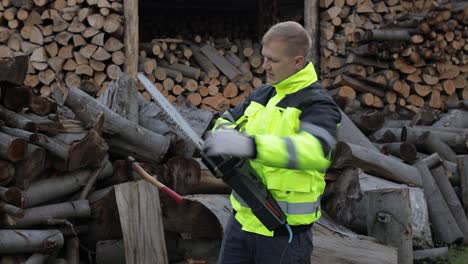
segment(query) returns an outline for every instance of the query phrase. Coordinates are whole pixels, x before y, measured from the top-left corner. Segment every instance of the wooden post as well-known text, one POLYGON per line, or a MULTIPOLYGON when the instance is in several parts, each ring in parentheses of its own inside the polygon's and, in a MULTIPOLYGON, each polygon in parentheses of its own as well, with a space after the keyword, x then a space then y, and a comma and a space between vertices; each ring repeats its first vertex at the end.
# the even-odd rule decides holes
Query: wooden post
POLYGON ((125 23, 124 28, 125 32, 124 37, 124 50, 126 59, 124 63, 124 71, 128 73, 132 78, 136 78, 138 66, 138 44, 139 40, 138 21, 138 0, 123 0, 124 8, 124 19, 125 23))
POLYGON ((409 189, 382 189, 368 192, 369 198, 367 224, 368 234, 383 242, 387 245, 393 246, 398 248, 398 264, 410 263, 413 263, 412 238, 412 230, 410 222, 410 210, 409 189))
POLYGON ((147 263, 168 263, 161 212, 158 190, 147 182, 142 180, 137 182, 129 182, 115 186, 115 192, 122 230, 125 250, 125 258, 127 264, 147 263))
POLYGON ((319 17, 319 0, 304 0, 304 25, 306 30, 309 34, 311 38, 311 42, 310 59, 313 63, 318 74, 320 75, 319 64, 320 66, 320 54, 319 50, 320 46, 319 17))

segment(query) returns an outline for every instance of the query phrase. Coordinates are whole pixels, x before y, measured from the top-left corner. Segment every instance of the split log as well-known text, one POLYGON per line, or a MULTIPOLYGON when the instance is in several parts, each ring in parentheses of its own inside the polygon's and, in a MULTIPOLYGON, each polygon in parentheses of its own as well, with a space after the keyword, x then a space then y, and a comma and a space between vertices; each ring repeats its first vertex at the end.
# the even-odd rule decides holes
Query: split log
POLYGON ((398 248, 398 263, 413 263, 412 229, 410 222, 410 206, 409 191, 404 189, 384 189, 368 192, 369 197, 369 201, 367 222, 368 234, 383 242, 384 244, 398 248))
POLYGON ((228 219, 232 214, 228 195, 207 194, 205 195, 200 194, 198 195, 192 195, 184 196, 184 199, 191 201, 180 205, 172 200, 166 199, 162 201, 162 212, 164 223, 164 229, 172 232, 181 233, 187 233, 192 238, 218 239, 223 237, 223 231, 225 229, 228 219), (192 221, 188 222, 183 219, 192 219, 192 221))
POLYGON ((377 175, 389 180, 410 185, 411 186, 422 186, 421 177, 416 169, 416 168, 398 161, 398 160, 356 145, 349 143, 339 142, 336 147, 335 159, 333 163, 332 167, 337 168, 344 168, 350 166, 355 166, 360 168, 367 172, 377 175))
MULTIPOLYGON (((59 177, 40 180, 33 183, 25 190, 24 195, 25 202, 24 203, 25 208, 33 207, 39 205, 49 202, 55 199, 67 196, 81 189, 87 182, 93 171, 88 168, 65 173, 59 177)), ((107 178, 111 176, 113 172, 112 164, 107 160, 104 170, 99 174, 98 178, 99 180, 107 178)))
POLYGON ((466 213, 468 214, 468 156, 464 155, 457 157, 457 161, 458 169, 460 177, 460 185, 462 193, 462 202, 466 213))
POLYGON ((209 78, 218 78, 219 76, 219 72, 217 68, 215 66, 206 56, 201 53, 200 48, 196 45, 191 45, 190 49, 193 53, 193 57, 203 70, 207 74, 209 78))
POLYGON ((113 112, 82 91, 76 88, 71 88, 66 98, 66 105, 73 110, 78 117, 87 125, 93 125, 97 122, 95 113, 103 112, 104 116, 104 130, 108 133, 119 135, 129 142, 139 147, 144 150, 154 153, 154 161, 160 161, 166 153, 169 146, 169 140, 160 135, 154 133, 129 121, 113 112))
POLYGON ((78 200, 75 201, 57 204, 43 206, 26 209, 24 217, 20 218, 13 218, 15 223, 13 227, 20 228, 27 228, 35 225, 42 224, 46 224, 49 219, 60 219, 85 218, 91 216, 91 211, 90 206, 88 200, 78 200))
POLYGON ((314 249, 311 257, 312 263, 345 263, 368 264, 376 263, 389 264, 397 263, 398 256, 396 248, 383 245, 379 243, 372 238, 358 235, 346 229, 336 225, 325 222, 323 215, 313 227, 314 249))
POLYGON ((241 72, 235 67, 231 64, 223 57, 219 56, 216 50, 213 46, 207 44, 200 48, 201 52, 220 69, 230 80, 234 82, 238 81, 241 76, 241 72))
POLYGON ((462 241, 464 237, 444 199, 429 169, 424 160, 422 160, 414 164, 419 171, 422 178, 424 193, 428 204, 429 216, 431 220, 432 228, 434 235, 435 241, 446 243, 452 243, 462 241))
POLYGON ((115 186, 115 194, 122 228, 125 252, 126 263, 146 263, 150 262, 163 263, 168 263, 161 212, 158 190, 144 180, 136 182, 131 182, 122 184, 115 186))
POLYGON ((448 179, 447 174, 443 166, 439 166, 430 170, 432 175, 440 190, 449 208, 465 238, 464 243, 468 245, 468 219, 458 198, 448 179))
POLYGON ((64 243, 64 239, 62 233, 58 230, 0 230, 0 253, 3 254, 31 253, 42 252, 48 252, 58 250, 62 247, 64 243))
POLYGON ((368 191, 387 189, 408 189, 409 193, 411 208, 411 222, 413 237, 413 246, 416 248, 431 248, 433 245, 427 206, 423 191, 421 188, 408 187, 407 185, 397 184, 362 172, 362 170, 354 168, 349 168, 342 172, 331 189, 324 194, 323 202, 325 210, 338 222, 360 233, 367 234, 367 211, 369 200, 368 191))

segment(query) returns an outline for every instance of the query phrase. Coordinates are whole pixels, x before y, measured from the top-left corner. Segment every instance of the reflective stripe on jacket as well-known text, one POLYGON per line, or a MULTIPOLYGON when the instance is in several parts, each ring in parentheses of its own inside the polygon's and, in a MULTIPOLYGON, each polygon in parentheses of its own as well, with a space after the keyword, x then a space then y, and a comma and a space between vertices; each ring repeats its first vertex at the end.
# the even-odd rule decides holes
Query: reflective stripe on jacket
MULTIPOLYGON (((331 152, 335 144, 336 128, 341 119, 338 108, 330 96, 317 81, 317 76, 313 66, 310 62, 305 68, 274 86, 270 85, 265 85, 252 92, 241 105, 226 112, 217 121, 214 129, 237 128, 255 138, 257 153, 257 157, 249 162, 262 179, 273 196, 286 214, 289 225, 305 225, 316 221, 320 216, 320 199, 325 187, 324 172, 330 165, 331 152)), ((242 225, 243 230, 273 237, 273 232, 268 230, 253 214, 250 209, 234 192, 231 196, 232 207, 237 211, 236 218, 242 225)))

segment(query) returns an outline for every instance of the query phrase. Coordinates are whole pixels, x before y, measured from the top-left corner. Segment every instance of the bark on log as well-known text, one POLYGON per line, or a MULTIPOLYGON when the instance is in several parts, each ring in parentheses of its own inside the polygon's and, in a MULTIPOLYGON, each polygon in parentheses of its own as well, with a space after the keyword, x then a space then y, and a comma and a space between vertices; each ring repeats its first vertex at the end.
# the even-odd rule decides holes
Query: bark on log
POLYGON ((448 247, 440 247, 438 248, 429 249, 423 250, 417 250, 413 251, 413 260, 416 261, 423 261, 436 262, 441 260, 443 261, 447 261, 449 257, 449 251, 448 247))
POLYGON ((90 206, 88 200, 78 200, 75 201, 58 204, 49 205, 27 209, 25 210, 25 214, 23 218, 14 218, 15 223, 14 227, 19 228, 27 228, 39 224, 45 224, 48 219, 80 218, 85 218, 91 216, 91 211, 90 206))
MULTIPOLYGON (((24 191, 25 207, 26 208, 32 207, 43 204, 58 198, 72 194, 82 188, 86 183, 93 171, 90 169, 83 169, 65 173, 59 177, 49 178, 51 179, 44 179, 33 183, 24 191)), ((107 160, 104 170, 99 174, 98 178, 99 180, 107 178, 111 176, 113 172, 113 168, 111 163, 107 160)))
POLYGON ((79 239, 76 237, 71 237, 67 239, 66 244, 66 263, 69 264, 79 264, 80 262, 80 250, 79 239))
MULTIPOLYGON (((422 143, 417 140, 424 135, 430 132, 432 134, 436 135, 446 144, 452 149, 458 152, 464 152, 468 149, 467 145, 468 145, 467 135, 463 133, 457 132, 453 132, 445 129, 443 130, 439 130, 436 128, 414 126, 416 127, 404 127, 401 131, 401 140, 415 144, 422 143)), ((433 149, 426 151, 434 151, 433 149)))
POLYGON ((162 200, 162 208, 165 230, 167 230, 178 233, 185 233, 189 234, 191 238, 198 238, 215 239, 222 238, 228 219, 232 213, 230 209, 229 199, 229 195, 222 195, 209 194, 205 195, 192 195, 184 196, 184 198, 189 200, 192 202, 179 205, 175 201, 168 199, 162 200), (188 223, 185 219, 189 218, 193 220, 188 223))
POLYGON ((381 152, 387 155, 391 154, 403 160, 408 162, 412 162, 416 160, 417 158, 417 150, 415 146, 413 144, 405 142, 397 142, 393 143, 388 143, 383 145, 381 149, 381 152))
POLYGON ((242 74, 238 69, 228 62, 225 58, 218 55, 216 49, 210 45, 206 44, 200 49, 202 53, 220 69, 231 81, 235 82, 239 80, 242 74))
POLYGON ((35 123, 28 119, 23 117, 20 115, 14 112, 9 110, 2 106, 0 106, 0 119, 4 121, 6 125, 17 128, 29 131, 36 131, 36 127, 35 123))
POLYGON ((44 264, 46 261, 48 257, 48 256, 43 254, 35 253, 27 259, 24 263, 25 264, 44 264))
POLYGON ((433 124, 434 127, 444 127, 463 128, 467 128, 468 126, 468 112, 463 110, 455 109, 451 110, 449 110, 448 114, 443 115, 440 119, 433 124))
POLYGON ((17 56, 13 58, 3 59, 0 64, 0 81, 8 81, 15 84, 19 85, 23 85, 27 73, 29 57, 27 56, 17 56))
POLYGON ((0 230, 0 254, 32 253, 41 252, 49 252, 52 250, 58 250, 62 247, 64 243, 64 239, 62 233, 58 230, 0 230))
POLYGON ((27 144, 27 147, 25 157, 22 161, 17 162, 15 165, 15 171, 14 185, 23 188, 23 189, 27 187, 31 181, 33 181, 45 170, 47 166, 46 159, 47 154, 45 149, 31 144, 27 144))
POLYGON ((465 238, 464 241, 465 244, 468 244, 468 221, 467 217, 459 200, 447 177, 446 171, 442 165, 437 167, 430 170, 432 175, 440 190, 449 208, 465 238))
POLYGON ((424 134, 418 139, 417 146, 419 146, 427 152, 425 153, 437 153, 442 159, 447 160, 452 162, 456 162, 456 155, 454 151, 446 144, 442 141, 438 135, 432 132, 427 132, 424 134))
POLYGON ((424 160, 420 160, 415 166, 420 172, 423 182, 423 187, 428 206, 429 214, 434 234, 435 241, 446 243, 452 243, 462 241, 464 237, 444 199, 431 173, 424 160))
POLYGON ((346 114, 340 111, 341 115, 341 123, 337 130, 337 141, 341 141, 350 143, 364 147, 370 150, 379 151, 369 140, 353 123, 346 114))
POLYGON ((8 188, 2 187, 0 187, 0 199, 4 201, 17 207, 25 208, 24 207, 24 197, 23 192, 19 188, 13 187, 8 188))
POLYGON ((218 78, 219 76, 219 72, 215 65, 204 55, 201 53, 200 48, 196 45, 191 45, 190 49, 191 49, 193 53, 193 57, 203 70, 207 74, 209 78, 218 78))
POLYGON ((398 248, 398 263, 413 263, 412 229, 410 222, 410 206, 409 191, 406 189, 386 189, 382 190, 369 191, 369 202, 367 223, 368 233, 371 236, 383 242, 384 244, 398 248))
POLYGON ((370 109, 363 112, 360 112, 354 113, 350 115, 349 116, 355 125, 363 131, 364 133, 369 134, 378 130, 382 127, 385 121, 385 118, 383 112, 378 111, 374 109, 370 109))
POLYGON ((154 153, 154 161, 160 161, 166 153, 169 147, 169 140, 162 136, 154 133, 144 128, 132 123, 124 118, 118 115, 99 103, 93 98, 76 88, 71 88, 66 99, 66 105, 73 110, 78 117, 86 124, 93 125, 97 122, 95 113, 103 112, 104 116, 104 130, 108 133, 120 135, 122 138, 146 151, 154 153))
POLYGON ((395 159, 359 146, 352 144, 343 142, 339 142, 336 147, 335 159, 333 163, 332 167, 337 168, 342 168, 350 166, 358 167, 362 169, 366 172, 372 173, 383 178, 397 182, 407 184, 411 186, 422 186, 421 177, 415 167, 405 164, 395 159))

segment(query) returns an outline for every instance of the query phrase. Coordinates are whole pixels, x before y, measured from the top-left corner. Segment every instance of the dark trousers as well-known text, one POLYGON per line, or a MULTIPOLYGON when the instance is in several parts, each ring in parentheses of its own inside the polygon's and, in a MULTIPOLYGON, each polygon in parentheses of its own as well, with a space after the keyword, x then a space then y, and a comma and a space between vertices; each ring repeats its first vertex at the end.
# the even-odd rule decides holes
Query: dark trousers
POLYGON ((310 264, 310 261, 313 248, 312 237, 312 231, 310 230, 294 235, 291 243, 288 243, 289 236, 268 237, 261 235, 241 230, 241 225, 232 215, 228 222, 222 243, 219 257, 218 264, 304 264, 310 264))

